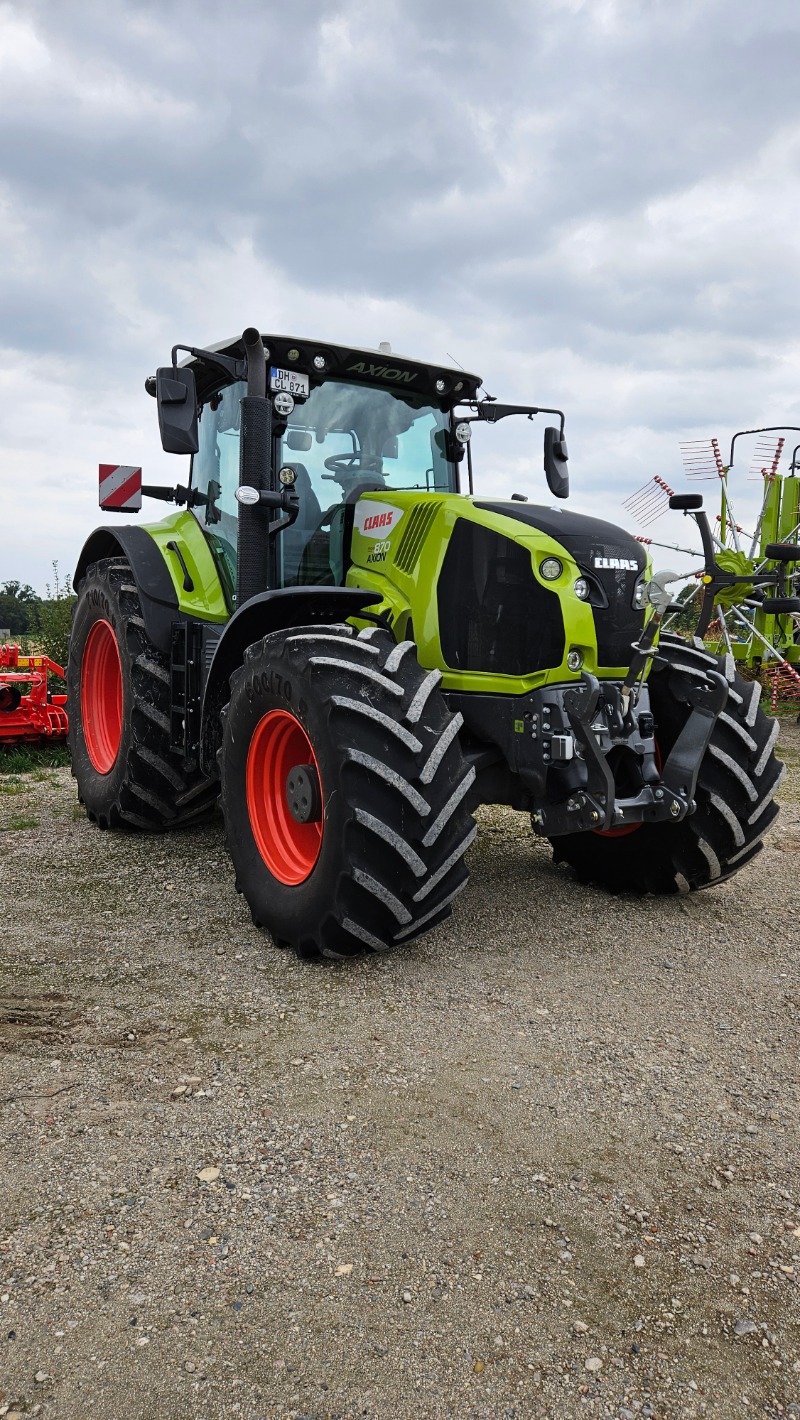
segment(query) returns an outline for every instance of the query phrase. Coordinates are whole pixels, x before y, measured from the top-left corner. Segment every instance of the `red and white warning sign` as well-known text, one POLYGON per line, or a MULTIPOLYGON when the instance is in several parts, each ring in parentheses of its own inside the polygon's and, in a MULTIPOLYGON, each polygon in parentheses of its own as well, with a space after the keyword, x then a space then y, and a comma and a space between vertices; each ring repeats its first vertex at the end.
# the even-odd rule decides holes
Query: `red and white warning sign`
POLYGON ((108 511, 139 511, 142 505, 142 472, 141 467, 99 464, 99 503, 101 508, 108 511))

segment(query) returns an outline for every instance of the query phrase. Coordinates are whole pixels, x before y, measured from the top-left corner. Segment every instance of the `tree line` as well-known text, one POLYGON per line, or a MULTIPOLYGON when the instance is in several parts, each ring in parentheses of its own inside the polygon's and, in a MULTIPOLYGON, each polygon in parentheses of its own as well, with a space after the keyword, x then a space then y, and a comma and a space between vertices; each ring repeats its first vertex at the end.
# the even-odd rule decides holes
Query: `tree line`
POLYGON ((59 576, 57 563, 53 563, 53 583, 46 586, 46 597, 39 596, 31 586, 12 579, 0 583, 0 630, 8 632, 10 642, 21 642, 45 653, 58 664, 65 665, 66 661, 73 606, 75 598, 68 578, 64 579, 59 576))

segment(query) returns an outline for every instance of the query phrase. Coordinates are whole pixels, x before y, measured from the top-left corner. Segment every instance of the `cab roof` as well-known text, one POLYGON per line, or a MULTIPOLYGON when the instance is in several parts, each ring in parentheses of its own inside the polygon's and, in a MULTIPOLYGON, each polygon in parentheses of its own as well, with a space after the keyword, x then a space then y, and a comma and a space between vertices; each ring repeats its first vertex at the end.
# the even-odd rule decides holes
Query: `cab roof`
MULTIPOLYGON (((431 403, 450 409, 461 401, 474 399, 482 382, 479 376, 457 369, 423 362, 380 350, 344 346, 331 343, 262 332, 268 366, 297 370, 309 375, 314 381, 333 376, 371 385, 425 396, 431 403), (325 361, 324 368, 314 364, 315 359, 325 361)), ((219 370, 191 356, 185 363, 195 366, 199 401, 203 401, 224 382, 219 370)), ((244 352, 241 337, 234 337, 206 347, 212 351, 239 358, 244 352)))

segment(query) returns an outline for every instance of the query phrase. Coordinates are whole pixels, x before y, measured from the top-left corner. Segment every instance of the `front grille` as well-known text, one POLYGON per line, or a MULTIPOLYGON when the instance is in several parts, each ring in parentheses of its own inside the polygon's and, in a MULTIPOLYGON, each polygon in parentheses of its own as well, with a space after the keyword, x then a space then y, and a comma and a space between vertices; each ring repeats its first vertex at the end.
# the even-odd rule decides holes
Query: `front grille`
POLYGON ((597 645, 597 662, 599 667, 616 668, 629 665, 633 656, 632 643, 637 641, 643 627, 644 611, 634 605, 635 588, 645 564, 645 554, 641 555, 641 566, 635 570, 620 568, 600 568, 596 565, 599 558, 609 561, 633 561, 629 547, 605 544, 580 547, 574 538, 569 549, 582 571, 586 572, 590 580, 599 583, 605 595, 606 606, 597 605, 592 598, 592 607, 597 645))
POLYGON ((564 657, 565 637, 560 597, 542 586, 533 575, 530 551, 519 544, 462 517, 455 522, 439 578, 437 592, 441 648, 445 662, 451 669, 493 672, 500 675, 521 676, 560 665, 564 657))
POLYGON ((542 532, 568 550, 591 583, 599 584, 605 596, 591 598, 597 644, 598 666, 604 668, 628 667, 632 658, 631 643, 639 638, 643 625, 644 611, 636 608, 633 601, 636 584, 644 571, 647 558, 643 546, 613 524, 559 507, 553 509, 520 502, 498 501, 477 503, 477 507, 521 522, 542 532), (634 567, 612 567, 597 565, 614 561, 633 563, 634 567))

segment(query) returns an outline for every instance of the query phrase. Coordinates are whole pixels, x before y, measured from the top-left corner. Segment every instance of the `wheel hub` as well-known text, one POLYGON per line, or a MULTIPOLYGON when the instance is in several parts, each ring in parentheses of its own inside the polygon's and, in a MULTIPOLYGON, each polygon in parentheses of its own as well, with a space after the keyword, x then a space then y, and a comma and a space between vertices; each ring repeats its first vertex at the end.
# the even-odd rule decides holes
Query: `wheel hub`
POLYGON ((300 824, 315 823, 320 821, 322 809, 321 795, 318 772, 313 764, 301 764, 291 769, 286 779, 286 796, 288 807, 293 819, 300 824))

